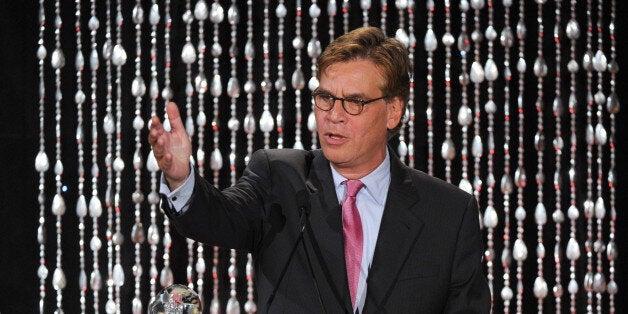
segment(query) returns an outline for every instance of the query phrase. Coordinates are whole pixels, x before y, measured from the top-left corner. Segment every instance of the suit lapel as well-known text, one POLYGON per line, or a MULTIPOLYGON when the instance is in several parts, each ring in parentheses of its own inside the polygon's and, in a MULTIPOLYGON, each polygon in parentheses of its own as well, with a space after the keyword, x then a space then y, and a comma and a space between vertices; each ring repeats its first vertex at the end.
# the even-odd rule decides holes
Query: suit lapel
POLYGON ((419 197, 410 177, 409 168, 405 167, 391 152, 391 182, 381 223, 373 259, 367 281, 367 293, 365 309, 378 311, 382 309, 398 277, 399 273, 406 261, 411 249, 422 229, 423 223, 416 214, 415 204, 419 201, 419 197))
POLYGON ((340 205, 337 198, 329 163, 323 155, 321 150, 311 152, 314 154, 312 169, 307 180, 307 185, 311 195, 310 199, 312 208, 310 219, 311 229, 311 234, 315 237, 315 241, 318 245, 322 254, 323 263, 322 267, 326 267, 328 269, 331 281, 327 283, 334 286, 343 304, 345 311, 351 312, 351 303, 346 274, 346 268, 344 256, 344 243, 342 229, 342 222, 340 205))

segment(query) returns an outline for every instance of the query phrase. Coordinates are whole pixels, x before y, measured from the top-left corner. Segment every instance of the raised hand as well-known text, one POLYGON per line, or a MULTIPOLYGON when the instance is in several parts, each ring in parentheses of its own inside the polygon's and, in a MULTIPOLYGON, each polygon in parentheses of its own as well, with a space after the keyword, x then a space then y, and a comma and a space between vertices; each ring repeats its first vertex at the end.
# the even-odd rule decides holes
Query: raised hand
POLYGON ((173 101, 166 105, 166 110, 171 127, 170 132, 166 131, 158 117, 153 115, 149 135, 149 142, 152 148, 159 167, 162 171, 171 190, 174 190, 184 183, 190 172, 191 141, 183 125, 178 107, 173 101))

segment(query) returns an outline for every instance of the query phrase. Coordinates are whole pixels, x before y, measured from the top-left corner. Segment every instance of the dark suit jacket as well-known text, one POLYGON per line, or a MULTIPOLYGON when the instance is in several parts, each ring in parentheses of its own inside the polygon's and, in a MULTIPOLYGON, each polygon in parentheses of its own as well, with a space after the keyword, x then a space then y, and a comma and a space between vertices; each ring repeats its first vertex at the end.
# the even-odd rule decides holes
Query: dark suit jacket
MULTIPOLYGON (((257 301, 259 312, 266 313, 268 299, 278 280, 292 248, 299 237, 301 213, 308 210, 310 226, 289 265, 270 309, 271 313, 350 313, 351 306, 344 259, 341 211, 334 188, 330 165, 320 150, 311 151, 287 150, 260 150, 253 155, 247 168, 237 184, 220 192, 209 183, 197 175, 190 207, 184 214, 176 215, 166 206, 165 210, 180 233, 202 243, 252 252, 255 260, 257 301)), ((477 204, 474 198, 456 187, 406 166, 391 154, 391 181, 373 258, 367 281, 367 293, 363 313, 488 313, 490 308, 489 291, 481 264, 483 246, 479 224, 477 204)))

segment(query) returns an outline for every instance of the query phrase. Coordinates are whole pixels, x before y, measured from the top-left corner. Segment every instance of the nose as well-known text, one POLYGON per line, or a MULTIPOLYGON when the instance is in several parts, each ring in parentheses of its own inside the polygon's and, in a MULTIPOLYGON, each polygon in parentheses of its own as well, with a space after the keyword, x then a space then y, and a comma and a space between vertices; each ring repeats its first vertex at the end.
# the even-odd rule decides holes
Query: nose
POLYGON ((327 118, 330 122, 339 123, 344 122, 346 119, 346 113, 342 105, 342 101, 340 100, 334 100, 332 108, 328 111, 327 112, 327 118))

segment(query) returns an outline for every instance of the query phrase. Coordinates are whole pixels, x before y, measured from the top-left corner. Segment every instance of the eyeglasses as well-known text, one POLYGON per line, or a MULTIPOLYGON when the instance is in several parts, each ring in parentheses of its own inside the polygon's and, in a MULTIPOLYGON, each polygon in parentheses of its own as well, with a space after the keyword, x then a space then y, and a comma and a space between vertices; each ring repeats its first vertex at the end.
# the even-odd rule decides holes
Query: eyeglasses
POLYGON ((315 90, 312 94, 315 106, 319 109, 325 111, 329 111, 333 108, 336 101, 339 100, 343 108, 348 114, 353 115, 359 115, 363 110, 364 106, 370 103, 383 99, 387 97, 386 95, 376 98, 368 100, 364 100, 359 98, 353 97, 342 98, 334 96, 322 91, 315 90))

